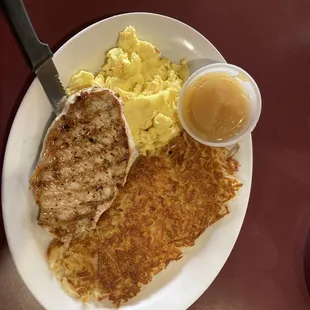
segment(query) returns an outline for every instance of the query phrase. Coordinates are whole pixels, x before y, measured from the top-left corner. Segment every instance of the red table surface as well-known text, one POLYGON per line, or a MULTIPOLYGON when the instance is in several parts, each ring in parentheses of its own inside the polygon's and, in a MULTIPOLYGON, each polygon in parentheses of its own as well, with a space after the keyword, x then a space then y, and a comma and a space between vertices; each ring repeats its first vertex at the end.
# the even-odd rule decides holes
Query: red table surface
MULTIPOLYGON (((250 202, 244 224, 234 250, 219 275, 207 291, 190 309, 195 310, 205 309, 220 310, 232 309, 241 310, 297 310, 310 309, 310 298, 307 290, 306 279, 310 280, 310 237, 308 237, 310 226, 310 7, 310 0, 222 0, 212 1, 194 0, 188 1, 166 0, 148 1, 134 0, 130 2, 94 0, 90 1, 68 0, 25 0, 25 5, 39 37, 56 51, 66 40, 83 28, 106 17, 124 12, 143 11, 158 13, 170 16, 185 22, 199 31, 216 46, 228 62, 241 66, 255 78, 261 90, 263 101, 263 109, 260 121, 253 135, 254 159, 254 174, 250 202)), ((7 138, 12 121, 25 92, 34 78, 2 11, 0 15, 0 148, 2 162, 7 138)), ((16 289, 16 293, 9 297, 5 287, 1 288, 0 309, 23 309, 14 300, 21 289, 21 284, 16 289)), ((0 253, 8 248, 2 231, 0 253)), ((31 304, 33 309, 41 309, 33 298, 31 304)), ((0 254, 0 266, 6 262, 0 254)), ((23 298, 32 298, 27 290, 23 298)), ((105 40, 103 34, 98 40, 105 40)))

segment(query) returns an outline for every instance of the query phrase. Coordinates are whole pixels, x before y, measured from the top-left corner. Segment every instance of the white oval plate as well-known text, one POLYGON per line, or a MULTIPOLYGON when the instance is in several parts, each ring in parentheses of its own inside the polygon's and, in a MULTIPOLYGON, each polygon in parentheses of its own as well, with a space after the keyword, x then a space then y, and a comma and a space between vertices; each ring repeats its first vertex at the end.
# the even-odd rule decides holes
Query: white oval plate
MULTIPOLYGON (((36 162, 41 142, 48 125, 52 110, 39 81, 35 79, 26 94, 16 115, 7 144, 4 162, 2 181, 2 195, 3 215, 6 233, 10 249, 17 268, 24 281, 37 300, 48 310, 81 310, 86 308, 80 303, 67 296, 49 270, 46 258, 46 251, 50 238, 37 224, 36 219, 38 209, 29 190, 29 177, 36 162)), ((156 310, 160 309, 179 310, 188 308, 209 286, 220 271, 232 250, 242 225, 246 211, 250 192, 252 173, 252 149, 251 136, 242 141, 237 157, 241 165, 238 177, 244 185, 236 198, 230 205, 231 214, 227 216, 207 230, 197 241, 196 245, 186 253, 185 257, 179 261, 170 264, 166 271, 161 273, 135 298, 120 308, 134 310, 156 310)), ((225 62, 222 56, 208 40, 192 28, 176 20, 163 16, 145 13, 133 13, 116 16, 96 23, 77 34, 56 52, 54 59, 64 85, 68 84, 70 77, 80 69, 96 72, 104 62, 107 50, 115 46, 118 35, 128 24, 135 27, 140 38, 150 41, 161 50, 162 55, 176 62, 186 57, 192 71, 212 62, 225 62)))

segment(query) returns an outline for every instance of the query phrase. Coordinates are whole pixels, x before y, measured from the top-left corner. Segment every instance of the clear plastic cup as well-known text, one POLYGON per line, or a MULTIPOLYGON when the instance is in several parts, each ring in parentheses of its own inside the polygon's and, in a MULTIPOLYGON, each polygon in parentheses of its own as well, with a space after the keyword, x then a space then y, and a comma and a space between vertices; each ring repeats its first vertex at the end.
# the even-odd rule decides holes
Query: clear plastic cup
POLYGON ((261 113, 262 103, 261 95, 258 86, 252 77, 244 70, 234 65, 223 63, 216 63, 201 68, 190 76, 184 84, 181 90, 178 103, 178 114, 182 125, 188 134, 197 141, 206 145, 217 147, 227 147, 235 144, 239 142, 247 135, 253 131, 259 119, 261 113), (199 138, 189 128, 184 120, 182 107, 184 94, 187 88, 198 80, 203 76, 209 73, 214 73, 216 72, 220 72, 228 74, 237 79, 239 83, 243 86, 249 97, 249 115, 246 125, 233 137, 223 141, 213 142, 199 138))

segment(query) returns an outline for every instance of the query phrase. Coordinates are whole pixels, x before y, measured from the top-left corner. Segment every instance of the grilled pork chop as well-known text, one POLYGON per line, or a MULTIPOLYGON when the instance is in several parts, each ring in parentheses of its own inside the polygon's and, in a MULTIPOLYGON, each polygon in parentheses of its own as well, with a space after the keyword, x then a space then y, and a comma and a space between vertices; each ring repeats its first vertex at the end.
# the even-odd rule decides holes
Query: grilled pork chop
POLYGON ((40 158, 31 178, 30 183, 36 202, 40 209, 39 218, 39 224, 54 236, 60 238, 64 241, 76 234, 94 228, 101 214, 110 207, 118 191, 118 187, 124 185, 134 156, 134 147, 131 133, 123 113, 123 102, 110 90, 99 88, 90 88, 83 90, 69 98, 63 113, 53 122, 46 136, 40 158))

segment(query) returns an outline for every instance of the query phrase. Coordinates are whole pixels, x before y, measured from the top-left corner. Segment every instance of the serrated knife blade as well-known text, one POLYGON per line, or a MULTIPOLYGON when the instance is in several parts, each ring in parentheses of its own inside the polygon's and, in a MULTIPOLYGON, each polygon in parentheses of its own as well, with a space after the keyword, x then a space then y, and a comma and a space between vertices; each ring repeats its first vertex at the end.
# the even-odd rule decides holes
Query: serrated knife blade
POLYGON ((52 58, 48 58, 35 72, 54 110, 57 115, 62 111, 65 99, 66 99, 66 94, 62 84, 59 79, 59 75, 52 58))
POLYGON ((23 4, 22 0, 2 0, 3 7, 18 37, 21 42, 28 57, 31 63, 32 69, 36 74, 53 108, 53 109, 57 116, 62 110, 66 97, 65 91, 60 81, 58 72, 52 59, 53 55, 48 45, 41 42, 38 38, 33 28, 30 20, 23 4))

